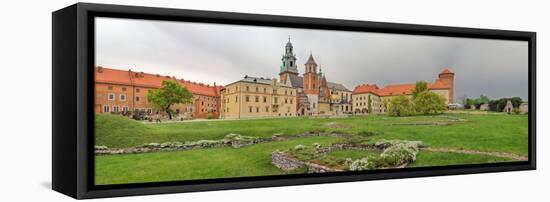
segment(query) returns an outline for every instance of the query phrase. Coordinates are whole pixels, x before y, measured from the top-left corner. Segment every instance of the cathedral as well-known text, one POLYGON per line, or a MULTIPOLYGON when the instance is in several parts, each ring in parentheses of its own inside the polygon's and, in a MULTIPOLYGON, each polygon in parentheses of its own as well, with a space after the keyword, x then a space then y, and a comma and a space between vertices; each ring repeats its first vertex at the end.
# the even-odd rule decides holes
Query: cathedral
POLYGON ((320 65, 317 64, 311 52, 304 66, 304 72, 301 76, 298 70, 296 56, 293 51, 293 46, 289 39, 285 47, 285 51, 281 59, 280 74, 279 72, 280 82, 297 89, 297 115, 315 115, 322 114, 333 115, 351 113, 352 111, 351 98, 351 91, 341 84, 327 81, 326 75, 322 71, 320 65))

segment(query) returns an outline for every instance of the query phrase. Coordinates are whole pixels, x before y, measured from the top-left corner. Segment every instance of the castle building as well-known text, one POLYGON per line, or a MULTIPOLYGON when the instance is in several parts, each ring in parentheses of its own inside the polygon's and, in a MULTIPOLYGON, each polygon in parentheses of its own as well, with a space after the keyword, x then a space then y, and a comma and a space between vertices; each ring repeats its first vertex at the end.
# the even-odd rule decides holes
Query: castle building
POLYGON ((296 99, 298 100, 297 107, 297 115, 312 115, 325 114, 332 115, 348 113, 352 113, 351 96, 351 91, 341 84, 327 81, 326 77, 316 62, 311 53, 305 64, 305 71, 301 77, 299 74, 296 62, 298 60, 293 52, 293 47, 290 38, 285 47, 285 52, 283 56, 282 55, 279 77, 280 77, 280 82, 289 86, 297 89, 296 99))
MULTIPOLYGON (((356 114, 374 114, 387 112, 391 99, 402 95, 411 98, 416 85, 413 83, 411 84, 397 84, 387 85, 380 89, 376 84, 363 84, 355 87, 352 93, 352 98, 353 112, 356 114)), ((437 94, 445 99, 445 103, 448 105, 453 103, 454 89, 454 76, 455 74, 448 69, 444 69, 438 76, 438 78, 433 82, 427 84, 428 90, 437 94)))
POLYGON ((149 114, 157 112, 147 98, 147 94, 152 90, 161 88, 163 80, 170 80, 178 83, 189 90, 193 95, 193 103, 189 104, 177 104, 171 107, 178 117, 187 118, 208 118, 206 117, 218 118, 220 109, 220 92, 223 87, 221 86, 192 82, 188 80, 178 79, 172 76, 164 76, 157 74, 152 74, 141 72, 134 72, 130 70, 122 70, 103 67, 99 66, 95 68, 95 100, 94 109, 95 113, 115 113, 142 110, 149 114))
POLYGON ((253 118, 260 117, 287 117, 296 116, 297 96, 296 98, 297 89, 283 83, 278 82, 277 79, 270 79, 247 76, 240 80, 227 85, 225 87, 221 92, 221 118, 228 119, 253 118))

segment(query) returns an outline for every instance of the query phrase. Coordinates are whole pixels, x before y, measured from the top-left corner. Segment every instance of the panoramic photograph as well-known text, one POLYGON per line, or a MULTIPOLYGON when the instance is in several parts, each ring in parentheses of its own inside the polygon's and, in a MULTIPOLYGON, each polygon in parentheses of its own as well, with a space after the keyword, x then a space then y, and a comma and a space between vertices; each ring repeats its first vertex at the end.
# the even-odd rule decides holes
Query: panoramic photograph
POLYGON ((95 22, 94 113, 95 185, 108 185, 320 173, 368 171, 528 161, 529 112, 528 87, 528 42, 521 41, 309 29, 127 19, 96 17, 95 22))

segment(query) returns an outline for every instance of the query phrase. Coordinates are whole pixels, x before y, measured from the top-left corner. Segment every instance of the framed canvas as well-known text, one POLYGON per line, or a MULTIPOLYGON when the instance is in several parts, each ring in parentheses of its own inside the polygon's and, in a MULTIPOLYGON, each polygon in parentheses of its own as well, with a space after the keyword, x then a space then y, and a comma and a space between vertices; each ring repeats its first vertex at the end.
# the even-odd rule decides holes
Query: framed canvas
POLYGON ((90 198, 324 183, 526 170, 536 169, 536 81, 536 32, 527 32, 357 21, 159 8, 79 3, 53 12, 53 124, 53 189, 77 199, 90 198))

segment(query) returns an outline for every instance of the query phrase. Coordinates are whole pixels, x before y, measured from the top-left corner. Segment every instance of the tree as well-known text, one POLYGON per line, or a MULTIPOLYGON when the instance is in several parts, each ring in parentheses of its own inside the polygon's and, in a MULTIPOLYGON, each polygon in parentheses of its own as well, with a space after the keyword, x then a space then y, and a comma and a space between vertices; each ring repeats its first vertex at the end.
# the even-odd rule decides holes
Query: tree
POLYGON ((148 98, 152 104, 156 109, 165 111, 169 115, 169 119, 172 119, 172 112, 170 108, 172 105, 182 103, 192 103, 193 96, 186 88, 181 86, 177 82, 168 80, 164 80, 162 83, 162 88, 160 89, 154 90, 147 94, 148 98))
POLYGON ((437 94, 433 92, 428 91, 424 91, 418 95, 417 96, 414 100, 414 107, 416 111, 425 114, 436 114, 441 113, 446 110, 446 106, 445 101, 442 97, 437 94))
POLYGON ((467 98, 465 102, 465 108, 470 109, 475 109, 476 107, 476 100, 474 99, 467 98))
POLYGON ((509 100, 511 101, 514 108, 517 108, 523 102, 521 98, 519 97, 514 97, 510 98, 501 98, 497 100, 493 100, 489 101, 489 110, 498 112, 502 112, 508 101, 509 100))
POLYGON ((369 114, 370 113, 372 113, 372 102, 371 97, 372 96, 368 95, 368 106, 367 106, 369 114))
POLYGON ((415 99, 419 94, 428 90, 427 83, 428 82, 422 81, 417 81, 415 85, 415 89, 413 91, 413 99, 415 99))
POLYGON ((388 99, 384 98, 382 99, 382 103, 384 110, 384 112, 388 111, 389 105, 388 99))
POLYGON ((409 116, 413 114, 414 112, 413 105, 410 99, 402 95, 391 99, 389 109, 389 113, 390 115, 399 116, 409 116))
POLYGON ((489 97, 484 95, 480 95, 479 99, 477 100, 477 104, 481 105, 482 104, 488 104, 490 101, 489 97))

